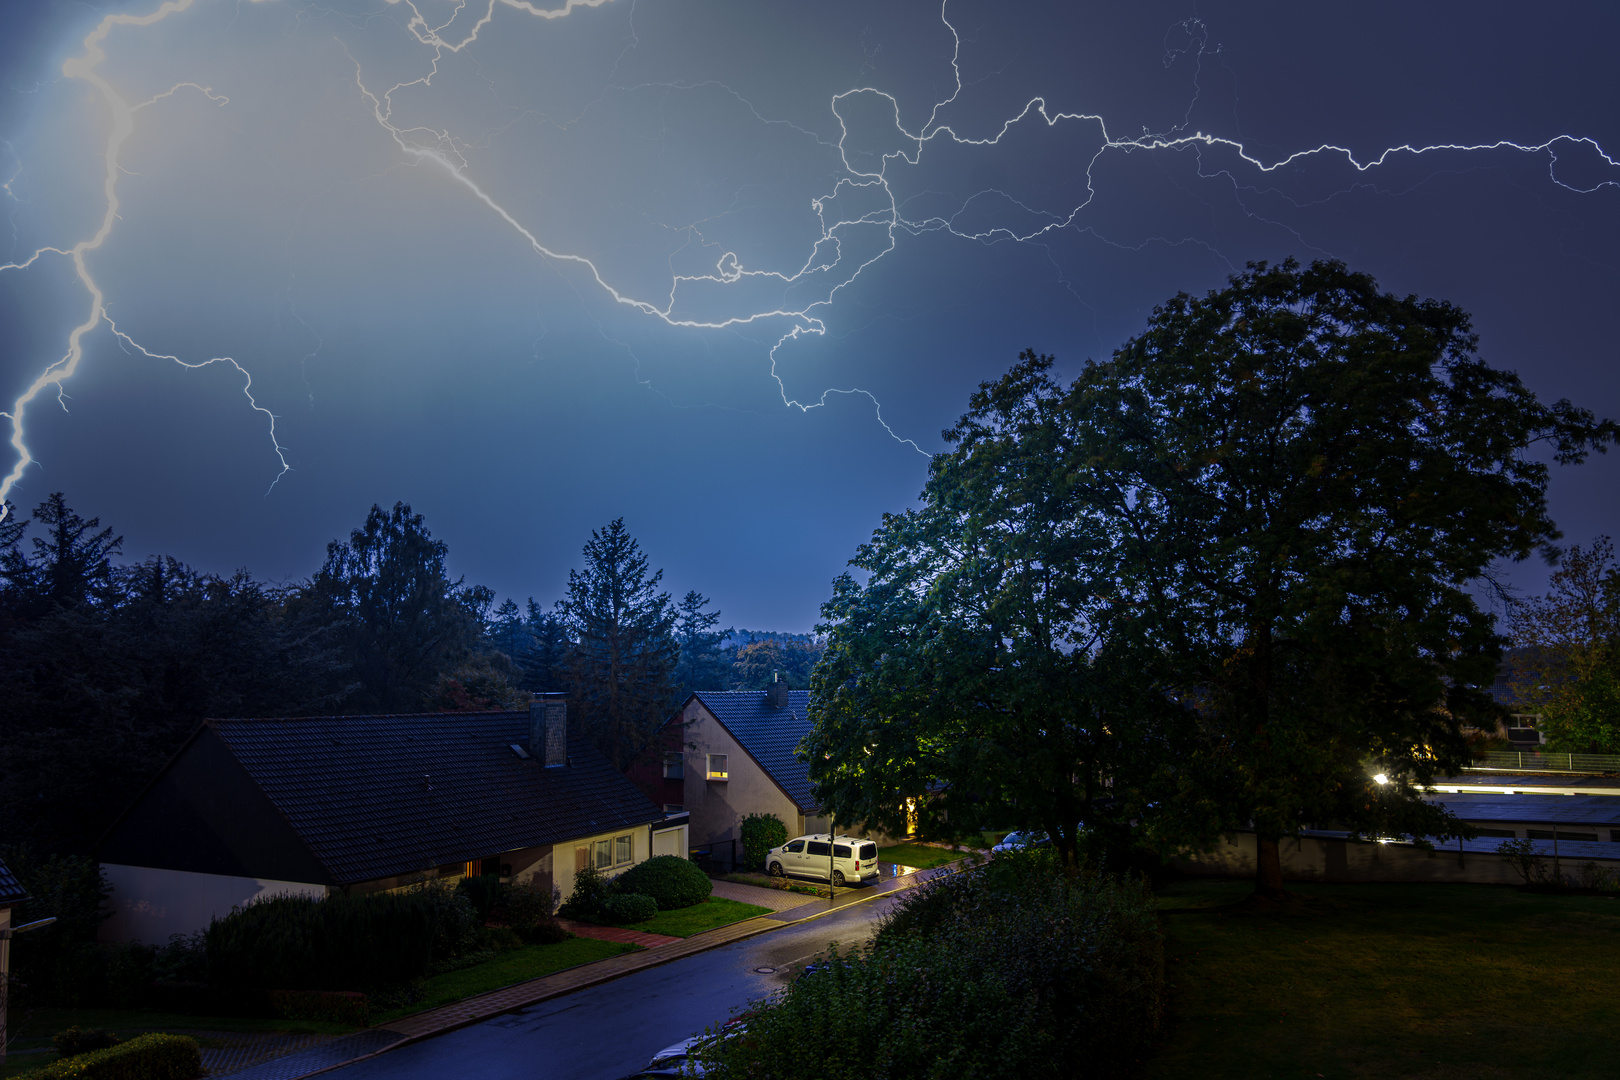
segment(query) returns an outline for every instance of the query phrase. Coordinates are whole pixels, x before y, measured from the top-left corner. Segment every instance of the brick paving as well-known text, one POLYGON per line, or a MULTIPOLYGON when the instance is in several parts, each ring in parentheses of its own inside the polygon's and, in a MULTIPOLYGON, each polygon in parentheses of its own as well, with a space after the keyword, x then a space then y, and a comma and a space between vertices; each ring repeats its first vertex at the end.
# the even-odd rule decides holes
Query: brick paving
POLYGON ((769 908, 775 911, 789 910, 814 903, 817 898, 805 894, 729 881, 716 880, 712 883, 714 896, 769 908))

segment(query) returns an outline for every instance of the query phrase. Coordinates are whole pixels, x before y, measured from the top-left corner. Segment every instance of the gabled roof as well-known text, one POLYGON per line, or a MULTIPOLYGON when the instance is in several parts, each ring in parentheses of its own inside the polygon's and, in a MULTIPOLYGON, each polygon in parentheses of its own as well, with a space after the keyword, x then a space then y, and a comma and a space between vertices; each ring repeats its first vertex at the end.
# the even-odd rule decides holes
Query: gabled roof
POLYGON ((812 793, 807 761, 800 760, 794 752, 812 726, 808 716, 809 691, 790 691, 786 708, 771 707, 767 691, 738 691, 722 692, 700 691, 693 694, 761 766, 802 811, 815 811, 819 806, 812 793))
POLYGON ((29 898, 26 891, 16 877, 2 861, 0 861, 0 907, 16 905, 29 898))
POLYGON ((570 766, 546 769, 535 759, 519 759, 510 745, 527 746, 530 720, 527 711, 219 720, 207 722, 336 883, 343 884, 391 876, 663 820, 661 811, 579 735, 569 734, 570 766))

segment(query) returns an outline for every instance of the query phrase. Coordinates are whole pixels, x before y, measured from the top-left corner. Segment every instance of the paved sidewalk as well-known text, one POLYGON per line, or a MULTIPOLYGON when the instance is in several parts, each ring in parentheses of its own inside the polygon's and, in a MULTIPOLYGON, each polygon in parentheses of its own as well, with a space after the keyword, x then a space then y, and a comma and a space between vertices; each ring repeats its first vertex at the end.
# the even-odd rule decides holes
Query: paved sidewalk
POLYGON ((684 940, 678 937, 650 933, 619 927, 610 927, 563 918, 555 920, 566 930, 578 937, 637 945, 648 948, 661 946, 684 940))

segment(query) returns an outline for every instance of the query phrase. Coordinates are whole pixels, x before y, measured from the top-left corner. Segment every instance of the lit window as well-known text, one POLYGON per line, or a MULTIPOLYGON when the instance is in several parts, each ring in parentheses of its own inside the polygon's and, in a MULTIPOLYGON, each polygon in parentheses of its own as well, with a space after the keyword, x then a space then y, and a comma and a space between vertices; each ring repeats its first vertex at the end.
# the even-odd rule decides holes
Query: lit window
POLYGON ((684 779, 684 755, 677 752, 669 752, 664 754, 664 769, 663 774, 665 779, 684 779))
POLYGON ((708 764, 707 779, 712 780, 728 780, 727 763, 727 755, 721 754, 710 754, 707 758, 708 764))
POLYGON ((633 858, 633 841, 632 836, 626 835, 615 838, 615 865, 620 865, 631 862, 633 858))
POLYGON ((594 848, 595 852, 595 866, 599 869, 609 868, 612 864, 612 857, 611 842, 607 840, 600 840, 595 842, 594 848))

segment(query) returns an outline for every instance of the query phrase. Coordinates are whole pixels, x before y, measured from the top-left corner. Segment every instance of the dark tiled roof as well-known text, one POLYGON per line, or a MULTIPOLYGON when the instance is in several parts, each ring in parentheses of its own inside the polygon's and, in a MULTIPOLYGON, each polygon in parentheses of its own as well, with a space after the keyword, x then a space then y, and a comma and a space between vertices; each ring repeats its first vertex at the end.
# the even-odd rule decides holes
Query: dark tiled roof
POLYGON ((14 905, 28 898, 26 892, 16 877, 3 862, 0 862, 0 906, 14 905))
POLYGON ((812 725, 808 717, 809 691, 789 691, 787 708, 775 708, 769 705, 767 691, 706 692, 694 694, 796 803, 801 810, 812 811, 819 807, 812 793, 807 762, 796 757, 795 750, 812 725))
POLYGON ((514 753, 510 744, 528 745, 528 712, 354 716, 281 719, 214 720, 208 722, 337 883, 351 883, 396 875, 661 820, 663 814, 583 738, 570 733, 571 767, 547 769, 514 753))

